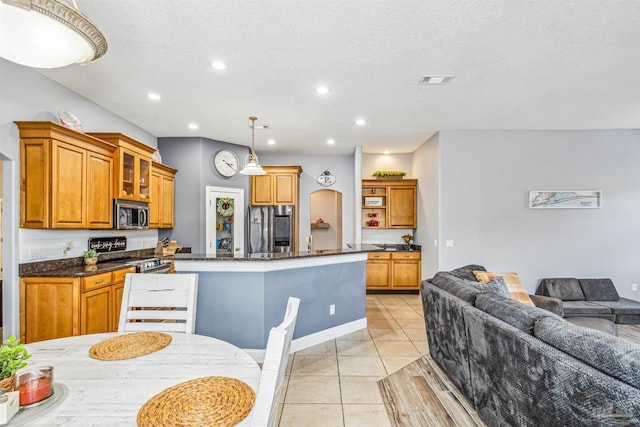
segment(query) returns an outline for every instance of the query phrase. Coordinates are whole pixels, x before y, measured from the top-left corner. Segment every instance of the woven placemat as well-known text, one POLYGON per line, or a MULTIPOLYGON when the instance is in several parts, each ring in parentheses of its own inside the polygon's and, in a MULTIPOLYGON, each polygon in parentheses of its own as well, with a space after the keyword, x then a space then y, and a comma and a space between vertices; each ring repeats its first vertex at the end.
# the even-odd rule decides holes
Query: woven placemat
POLYGON ((137 332, 128 334, 120 335, 104 340, 92 346, 89 350, 89 357, 96 359, 106 361, 122 360, 129 359, 149 354, 160 350, 171 343, 172 337, 166 333, 154 332, 137 332))
POLYGON ((195 379, 184 382, 171 387, 159 393, 147 401, 138 412, 137 419, 138 426, 143 427, 176 426, 210 426, 215 427, 232 426, 244 419, 252 409, 255 399, 255 394, 251 387, 242 381, 232 378, 215 376, 195 379))

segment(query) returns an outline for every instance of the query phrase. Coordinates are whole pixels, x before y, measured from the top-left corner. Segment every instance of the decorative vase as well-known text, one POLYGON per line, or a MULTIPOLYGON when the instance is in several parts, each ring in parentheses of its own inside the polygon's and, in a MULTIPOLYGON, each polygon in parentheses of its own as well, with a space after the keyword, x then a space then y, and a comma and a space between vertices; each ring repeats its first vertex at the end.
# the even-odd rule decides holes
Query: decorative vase
POLYGON ((97 264, 98 258, 96 257, 93 257, 89 258, 84 258, 84 264, 87 265, 93 265, 97 264))
POLYGON ((17 376, 13 375, 9 377, 2 380, 0 380, 0 388, 4 388, 6 392, 10 392, 15 391, 16 385, 16 377, 17 376))
POLYGON ((410 244, 405 244, 404 247, 405 250, 410 250, 410 244))

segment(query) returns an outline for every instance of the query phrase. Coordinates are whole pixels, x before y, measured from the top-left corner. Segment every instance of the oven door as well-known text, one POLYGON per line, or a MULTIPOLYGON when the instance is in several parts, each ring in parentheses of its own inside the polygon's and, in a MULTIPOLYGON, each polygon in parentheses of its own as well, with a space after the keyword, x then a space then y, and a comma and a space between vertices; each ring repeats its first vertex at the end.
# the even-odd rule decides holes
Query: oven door
POLYGON ((169 274, 171 270, 171 265, 169 264, 165 264, 156 268, 143 271, 139 273, 146 274, 169 274))

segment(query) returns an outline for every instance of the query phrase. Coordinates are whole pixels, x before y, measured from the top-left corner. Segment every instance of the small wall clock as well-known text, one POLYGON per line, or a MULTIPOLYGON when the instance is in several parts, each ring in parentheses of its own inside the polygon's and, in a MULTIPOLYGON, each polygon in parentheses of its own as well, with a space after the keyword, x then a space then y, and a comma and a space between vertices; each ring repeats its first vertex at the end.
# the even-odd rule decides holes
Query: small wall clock
POLYGON ((239 160, 237 155, 233 151, 227 150, 222 150, 215 154, 214 160, 214 164, 215 168, 219 174, 225 177, 229 177, 233 176, 238 172, 239 168, 239 160))
POLYGON ((325 170, 318 178, 318 183, 324 187, 328 187, 334 184, 336 180, 335 176, 334 176, 327 170, 325 170))

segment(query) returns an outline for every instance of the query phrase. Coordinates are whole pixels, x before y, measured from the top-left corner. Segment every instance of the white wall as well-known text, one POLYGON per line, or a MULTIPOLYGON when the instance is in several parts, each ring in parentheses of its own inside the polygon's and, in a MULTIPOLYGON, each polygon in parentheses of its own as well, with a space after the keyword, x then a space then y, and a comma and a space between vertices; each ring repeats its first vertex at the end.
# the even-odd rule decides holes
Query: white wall
POLYGON ((158 236, 155 230, 136 232, 77 230, 62 231, 56 230, 27 230, 19 228, 19 131, 13 121, 57 121, 57 114, 63 109, 73 113, 83 124, 85 131, 110 131, 123 133, 153 147, 158 146, 155 137, 79 95, 48 79, 32 69, 15 64, 0 58, 0 157, 3 161, 3 190, 4 210, 2 215, 3 227, 3 268, 4 272, 3 297, 4 336, 17 335, 19 331, 18 319, 19 301, 18 263, 31 261, 26 256, 38 251, 39 259, 56 259, 70 241, 73 247, 66 256, 79 256, 86 247, 89 236, 128 235, 131 249, 137 249, 143 246, 154 247, 158 236))
POLYGON ((410 153, 405 154, 362 154, 362 179, 374 179, 372 173, 378 170, 400 170, 408 173, 405 178, 415 178, 412 171, 412 159, 413 155, 410 153))
MULTIPOLYGON (((439 270, 447 270, 471 263, 483 264, 488 270, 518 272, 528 292, 534 292, 540 280, 545 277, 610 277, 622 296, 640 300, 638 292, 631 292, 631 283, 640 283, 640 214, 640 130, 624 131, 448 131, 439 133, 440 180, 439 195, 439 239, 440 249, 439 270), (528 192, 532 190, 603 190, 603 206, 599 209, 528 209, 528 192), (444 248, 444 240, 454 240, 454 248, 444 248)), ((425 212, 432 211, 434 200, 423 200, 425 212)), ((429 181, 429 171, 421 171, 420 181, 429 181)))

